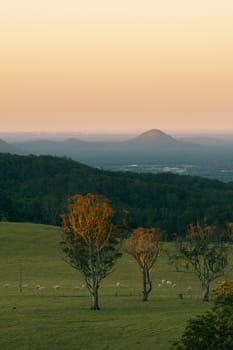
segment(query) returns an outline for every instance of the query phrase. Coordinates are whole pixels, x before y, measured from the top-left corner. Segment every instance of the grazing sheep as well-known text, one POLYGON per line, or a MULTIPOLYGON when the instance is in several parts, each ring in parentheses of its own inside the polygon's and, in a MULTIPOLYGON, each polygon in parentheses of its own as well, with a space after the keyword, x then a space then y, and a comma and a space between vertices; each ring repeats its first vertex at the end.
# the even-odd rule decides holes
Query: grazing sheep
POLYGON ((166 285, 172 285, 172 282, 170 281, 165 282, 168 284, 166 285))
POLYGON ((159 289, 162 285, 161 283, 158 283, 158 284, 159 289))
POLYGON ((119 287, 120 286, 120 282, 117 282, 116 285, 116 287, 119 287))
POLYGON ((36 285, 36 290, 41 291, 45 289, 45 287, 40 285, 36 285))
POLYGON ((24 283, 22 284, 22 288, 27 288, 29 285, 30 284, 24 283))
POLYGON ((162 279, 161 283, 164 284, 166 283, 166 280, 164 279, 162 279))
POLYGON ((54 285, 53 288, 54 290, 58 290, 62 287, 59 285, 54 285))
POLYGON ((172 288, 175 288, 176 287, 176 283, 173 283, 172 286, 172 288))

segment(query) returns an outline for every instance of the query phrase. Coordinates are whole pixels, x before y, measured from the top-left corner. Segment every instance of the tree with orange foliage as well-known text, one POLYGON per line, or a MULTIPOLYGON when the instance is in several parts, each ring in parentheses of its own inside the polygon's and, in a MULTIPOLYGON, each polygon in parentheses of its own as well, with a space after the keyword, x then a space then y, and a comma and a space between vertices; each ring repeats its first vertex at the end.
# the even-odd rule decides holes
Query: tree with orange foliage
POLYGON ((142 271, 143 281, 143 301, 147 301, 150 293, 152 289, 152 283, 150 275, 150 272, 158 257, 161 250, 161 233, 159 228, 145 228, 139 227, 133 231, 133 233, 129 239, 127 250, 129 254, 133 256, 138 263, 142 271))
POLYGON ((184 259, 188 263, 187 267, 190 265, 198 278, 201 282, 203 293, 203 301, 208 301, 211 282, 223 275, 225 273, 228 266, 228 254, 229 248, 225 240, 230 237, 225 230, 219 231, 216 227, 207 225, 205 220, 203 226, 198 222, 196 225, 190 224, 188 230, 185 241, 179 241, 178 246, 180 254, 181 252, 180 258, 184 259))
POLYGON ((89 194, 85 196, 78 194, 69 198, 67 211, 61 215, 63 228, 62 235, 62 246, 66 261, 73 267, 81 272, 88 290, 92 297, 93 302, 92 307, 93 310, 99 310, 99 302, 98 293, 101 280, 105 278, 111 271, 116 261, 121 255, 119 251, 120 246, 120 242, 115 235, 115 225, 111 222, 115 213, 109 204, 109 200, 103 196, 95 194, 89 194))

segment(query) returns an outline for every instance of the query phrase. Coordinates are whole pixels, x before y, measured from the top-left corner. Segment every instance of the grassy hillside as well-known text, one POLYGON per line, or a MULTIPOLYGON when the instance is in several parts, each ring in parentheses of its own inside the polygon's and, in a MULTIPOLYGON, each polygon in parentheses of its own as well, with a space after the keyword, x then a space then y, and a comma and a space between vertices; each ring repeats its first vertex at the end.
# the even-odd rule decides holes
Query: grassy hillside
MULTIPOLYGON (((201 291, 199 281, 190 273, 178 273, 168 264, 166 255, 162 254, 157 265, 154 269, 152 275, 154 287, 150 300, 144 304, 141 300, 141 277, 136 263, 126 254, 119 260, 114 271, 101 285, 100 300, 101 311, 97 312, 90 311, 90 298, 77 271, 73 269, 63 261, 59 251, 60 228, 49 226, 21 223, 21 224, 0 222, 0 228, 1 246, 0 251, 0 304, 1 311, 0 324, 0 349, 9 350, 41 350, 47 349, 60 350, 81 349, 112 350, 170 349, 172 342, 178 338, 182 331, 187 319, 210 308, 212 303, 203 304, 201 300, 201 291), (173 288, 165 284, 158 288, 158 283, 163 279, 170 280, 177 285, 173 288), (19 275, 20 263, 22 267, 23 293, 19 293, 19 275), (39 284, 45 288, 39 291, 35 287, 39 284), (184 300, 179 299, 179 293, 184 293, 184 300), (189 286, 193 287, 191 294, 186 290, 189 286), (54 285, 60 285, 61 289, 55 290, 54 285), (116 286, 116 282, 120 282, 120 287, 116 286)), ((168 244, 165 248, 172 249, 172 245, 168 244)))

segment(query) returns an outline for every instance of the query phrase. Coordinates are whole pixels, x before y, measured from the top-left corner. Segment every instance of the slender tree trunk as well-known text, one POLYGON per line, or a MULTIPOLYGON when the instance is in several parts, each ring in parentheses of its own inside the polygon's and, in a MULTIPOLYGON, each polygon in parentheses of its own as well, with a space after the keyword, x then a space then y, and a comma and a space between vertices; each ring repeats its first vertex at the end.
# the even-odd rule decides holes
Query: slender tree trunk
POLYGON ((203 301, 208 302, 209 300, 209 292, 210 288, 209 283, 208 281, 204 281, 202 285, 203 291, 203 301))
POLYGON ((98 287, 96 287, 93 289, 92 298, 93 303, 91 309, 94 310, 100 310, 99 303, 98 287))
POLYGON ((152 289, 152 283, 150 279, 149 270, 145 268, 143 270, 143 301, 147 301, 148 299, 148 297, 152 289), (149 287, 146 286, 150 285, 149 286, 149 287))
POLYGON ((147 270, 143 269, 143 301, 147 301, 148 300, 147 287, 147 276, 146 271, 147 270))
POLYGON ((148 268, 146 271, 147 275, 147 279, 149 287, 147 291, 148 296, 151 292, 152 290, 152 282, 150 278, 150 272, 148 268))

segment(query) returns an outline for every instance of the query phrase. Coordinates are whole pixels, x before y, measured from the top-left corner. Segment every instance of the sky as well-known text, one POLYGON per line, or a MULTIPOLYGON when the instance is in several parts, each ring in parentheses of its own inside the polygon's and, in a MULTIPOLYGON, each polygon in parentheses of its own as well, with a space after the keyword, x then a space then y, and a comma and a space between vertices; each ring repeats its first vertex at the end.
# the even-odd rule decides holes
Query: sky
POLYGON ((6 0, 1 0, 0 8, 0 131, 88 131, 101 131, 148 130, 154 128, 165 130, 188 130, 233 131, 233 0, 6 0))

